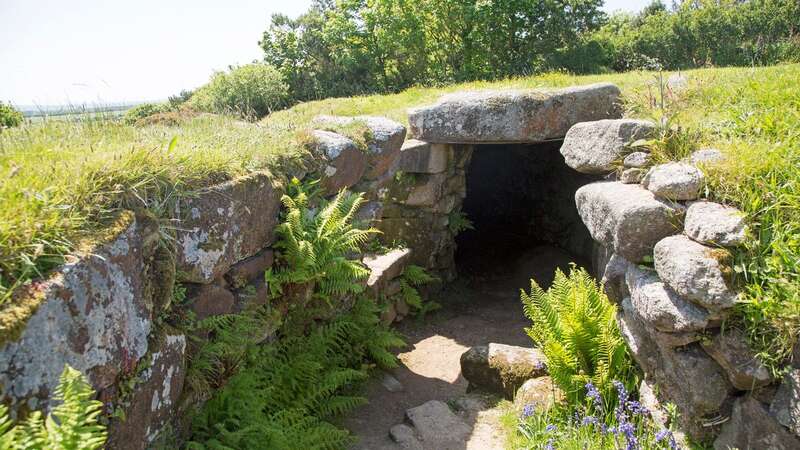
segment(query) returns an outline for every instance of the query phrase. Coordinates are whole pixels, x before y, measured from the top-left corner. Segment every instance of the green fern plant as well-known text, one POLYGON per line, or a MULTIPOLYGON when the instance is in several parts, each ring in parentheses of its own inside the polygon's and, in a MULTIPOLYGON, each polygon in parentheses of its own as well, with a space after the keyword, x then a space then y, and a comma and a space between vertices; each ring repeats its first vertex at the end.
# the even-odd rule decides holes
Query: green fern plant
POLYGON ((269 269, 265 275, 273 298, 285 293, 284 288, 288 285, 312 287, 316 298, 330 302, 330 298, 361 292, 363 288, 359 281, 369 276, 369 271, 358 261, 347 258, 348 254, 358 253, 378 230, 372 229, 360 229, 353 226, 352 221, 356 213, 364 202, 363 195, 341 191, 332 201, 322 204, 316 209, 310 208, 310 196, 296 178, 291 181, 296 194, 283 196, 282 201, 286 209, 285 220, 276 229, 279 239, 275 247, 281 251, 281 266, 276 270, 269 269))
POLYGON ((448 216, 448 227, 454 236, 459 234, 463 231, 468 230, 475 230, 474 225, 472 221, 467 218, 466 214, 462 211, 452 211, 448 216))
POLYGON ((8 416, 8 409, 0 403, 0 449, 92 450, 102 448, 106 442, 107 434, 103 425, 97 421, 102 411, 102 403, 92 398, 96 394, 80 372, 67 365, 63 371, 53 397, 54 400, 60 402, 45 419, 39 411, 31 413, 26 421, 14 426, 8 416))
POLYGON ((408 265, 399 278, 401 288, 400 293, 401 297, 412 310, 413 314, 420 318, 424 317, 427 313, 440 309, 441 305, 433 301, 424 301, 418 290, 420 286, 440 280, 438 278, 430 275, 422 267, 414 265, 408 265))
POLYGON ((607 405, 614 405, 615 397, 612 382, 618 379, 630 389, 635 389, 635 372, 630 356, 615 319, 616 309, 586 270, 572 265, 569 276, 557 269, 552 286, 546 292, 532 279, 530 294, 520 291, 525 315, 532 321, 532 326, 525 330, 546 356, 549 373, 555 382, 564 392, 571 403, 582 403, 585 398, 585 384, 590 382, 599 389, 607 405))

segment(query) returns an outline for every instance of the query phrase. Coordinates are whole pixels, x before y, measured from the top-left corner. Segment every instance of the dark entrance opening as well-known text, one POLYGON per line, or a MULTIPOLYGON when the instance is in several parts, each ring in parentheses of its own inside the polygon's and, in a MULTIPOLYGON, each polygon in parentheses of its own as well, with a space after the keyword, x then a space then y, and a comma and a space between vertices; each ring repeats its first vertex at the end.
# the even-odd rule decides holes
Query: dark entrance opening
POLYGON ((466 172, 466 196, 461 210, 473 224, 475 230, 466 230, 457 236, 456 265, 460 277, 470 283, 479 283, 481 290, 495 286, 507 294, 513 289, 515 296, 520 288, 529 289, 531 277, 545 288, 550 285, 554 271, 558 267, 567 272, 570 262, 591 269, 592 241, 577 212, 574 199, 575 190, 599 177, 581 174, 568 167, 559 151, 561 140, 531 145, 476 145, 466 172))

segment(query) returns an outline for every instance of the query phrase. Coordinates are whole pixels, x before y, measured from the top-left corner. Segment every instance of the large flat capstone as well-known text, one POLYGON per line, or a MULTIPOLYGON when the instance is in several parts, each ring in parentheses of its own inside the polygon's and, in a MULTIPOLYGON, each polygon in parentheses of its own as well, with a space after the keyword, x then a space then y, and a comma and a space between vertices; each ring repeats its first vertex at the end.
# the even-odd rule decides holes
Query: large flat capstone
POLYGON ((562 138, 575 123, 622 117, 619 105, 620 90, 614 84, 600 83, 557 90, 518 90, 461 92, 443 96, 436 104, 413 109, 409 111, 410 132, 413 137, 427 142, 444 143, 529 143, 562 138))
POLYGON ((608 248, 612 248, 615 253, 632 262, 641 262, 650 255, 655 244, 663 238, 680 232, 680 225, 684 211, 682 206, 657 199, 653 194, 637 185, 625 184, 618 182, 598 182, 582 186, 576 191, 575 198, 578 211, 593 238, 608 248))

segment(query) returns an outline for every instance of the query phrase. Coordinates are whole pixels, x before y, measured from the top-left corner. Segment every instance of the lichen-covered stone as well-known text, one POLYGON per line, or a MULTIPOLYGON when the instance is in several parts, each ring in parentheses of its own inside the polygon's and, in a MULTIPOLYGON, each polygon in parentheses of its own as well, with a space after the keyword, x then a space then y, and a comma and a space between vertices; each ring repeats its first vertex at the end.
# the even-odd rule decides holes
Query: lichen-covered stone
POLYGON ((616 254, 612 254, 603 271, 601 280, 605 292, 610 300, 616 303, 621 302, 623 298, 628 297, 630 294, 626 280, 626 274, 629 268, 633 265, 624 258, 616 254))
POLYGON ((684 208, 655 198, 653 194, 637 185, 630 185, 617 182, 598 182, 583 186, 576 191, 575 200, 579 214, 594 239, 631 262, 640 262, 650 255, 656 242, 665 237, 679 232, 684 208))
POLYGON ((551 91, 528 90, 461 92, 444 96, 434 105, 409 110, 410 134, 415 138, 426 142, 445 143, 529 143, 562 138, 573 125, 579 122, 617 118, 621 116, 619 104, 620 90, 612 84, 603 83, 551 91))
POLYGON ((747 343, 746 338, 739 330, 727 329, 714 336, 711 340, 701 342, 704 349, 726 372, 730 381, 739 390, 753 390, 768 385, 774 381, 768 368, 762 364, 747 343))
POLYGON ((63 266, 49 279, 31 286, 29 293, 39 300, 38 308, 28 319, 20 336, 0 345, 0 382, 4 400, 15 406, 25 403, 28 409, 46 408, 66 363, 88 376, 94 389, 100 390, 110 387, 123 375, 131 372, 148 348, 148 336, 152 328, 151 307, 145 270, 146 244, 149 238, 132 214, 124 214, 118 234, 92 250, 81 254, 63 266))
POLYGON ((199 193, 197 197, 186 200, 180 207, 178 214, 181 220, 176 233, 177 266, 180 281, 208 283, 226 273, 233 264, 255 254, 272 242, 280 205, 281 189, 268 174, 256 173, 209 188, 199 193))
POLYGON ((800 437, 800 369, 793 369, 786 373, 780 386, 770 406, 770 412, 772 416, 776 418, 778 422, 789 429, 796 436, 800 437))
POLYGON ((723 250, 710 248, 691 240, 687 237, 682 235, 666 237, 654 246, 654 263, 659 276, 665 283, 681 296, 713 311, 718 311, 733 307, 738 295, 728 286, 729 268, 727 263, 728 253, 723 250))
POLYGON ((571 127, 565 136, 561 151, 567 165, 582 173, 599 174, 611 172, 629 150, 627 146, 631 142, 648 137, 654 131, 654 125, 649 121, 630 119, 617 119, 613 120, 602 120, 578 123, 571 127))
POLYGON ((330 123, 340 125, 348 125, 358 121, 364 123, 370 131, 370 138, 367 144, 367 163, 368 167, 364 175, 367 180, 374 180, 387 173, 399 156, 406 133, 405 127, 399 123, 384 117, 366 116, 347 117, 339 116, 317 116, 313 122, 320 124, 330 123))
POLYGON ((266 271, 273 266, 274 258, 274 252, 270 247, 259 252, 255 255, 239 262, 233 265, 225 276, 228 285, 234 288, 241 288, 256 280, 263 279, 266 271))
POLYGON ((147 368, 137 377, 135 387, 125 405, 121 406, 125 412, 125 420, 114 420, 109 427, 109 448, 124 450, 144 450, 159 437, 159 433, 174 419, 183 387, 186 371, 185 353, 186 349, 186 339, 184 335, 168 335, 158 343, 158 347, 150 354, 147 368))
POLYGON ((723 427, 719 436, 713 443, 715 450, 746 449, 793 450, 800 448, 800 441, 772 417, 768 413, 762 404, 750 396, 742 396, 735 402, 730 419, 723 427))
POLYGON ((527 379, 517 391, 514 397, 514 408, 517 413, 522 413, 526 406, 532 406, 538 412, 546 411, 555 404, 564 400, 564 393, 556 386, 551 377, 547 376, 542 376, 537 378, 527 379))
POLYGON ((435 207, 437 203, 443 198, 446 186, 447 176, 442 173, 437 174, 425 175, 418 175, 415 182, 411 187, 406 198, 402 201, 405 205, 412 206, 420 206, 435 207))
POLYGON ((632 168, 627 168, 620 174, 619 181, 625 184, 636 184, 640 183, 646 173, 646 169, 632 168))
POLYGON ((540 377, 547 374, 545 358, 541 351, 535 348, 527 348, 493 343, 486 345, 473 347, 461 355, 460 361, 462 375, 469 381, 471 389, 476 388, 503 395, 512 400, 516 391, 527 379, 540 377))
POLYGON ((236 301, 233 293, 226 288, 223 283, 218 282, 213 284, 191 285, 187 291, 186 300, 188 307, 194 314, 197 320, 202 320, 209 317, 232 313, 236 301))
POLYGON ((647 167, 650 163, 651 159, 651 155, 645 152, 637 151, 638 152, 633 152, 625 156, 623 160, 623 166, 627 168, 643 168, 647 167))
POLYGON ((695 165, 679 162, 673 162, 655 166, 651 168, 642 180, 642 185, 659 197, 671 200, 693 200, 697 198, 705 180, 704 174, 695 165))
POLYGON ((349 138, 333 132, 320 130, 314 130, 311 134, 313 141, 311 145, 312 150, 322 161, 320 186, 324 195, 332 195, 359 182, 366 171, 368 163, 366 153, 357 147, 356 143, 349 138))
POLYGON ((399 170, 410 173, 426 173, 430 174, 444 172, 447 168, 449 150, 447 144, 434 144, 412 139, 403 143, 400 154, 399 170))
POLYGON ((707 201, 698 201, 692 203, 687 210, 685 224, 685 234, 697 242, 710 245, 737 246, 744 243, 747 235, 747 227, 745 223, 744 216, 738 209, 707 201))
POLYGON ((703 330, 709 323, 709 313, 692 303, 681 298, 661 281, 655 272, 642 269, 634 265, 628 265, 626 277, 627 285, 630 291, 631 304, 644 322, 660 331, 670 333, 682 333, 703 330))

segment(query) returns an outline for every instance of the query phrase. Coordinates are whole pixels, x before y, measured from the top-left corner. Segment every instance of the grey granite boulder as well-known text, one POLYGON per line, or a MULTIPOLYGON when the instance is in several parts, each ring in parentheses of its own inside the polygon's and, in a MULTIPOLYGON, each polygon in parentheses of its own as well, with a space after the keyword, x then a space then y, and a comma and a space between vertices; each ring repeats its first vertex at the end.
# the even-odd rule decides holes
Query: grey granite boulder
POLYGON ((272 242, 281 204, 282 187, 267 173, 254 173, 208 188, 181 204, 178 214, 182 221, 176 226, 176 263, 180 281, 209 283, 226 273, 232 265, 255 254, 272 242))
POLYGON ((768 368, 761 363, 747 343, 745 336, 737 330, 730 329, 719 333, 710 340, 702 342, 703 348, 726 372, 733 386, 741 390, 751 390, 768 385, 774 381, 768 368))
POLYGON ((641 182, 647 172, 646 169, 634 168, 627 168, 620 173, 619 182, 626 184, 637 184, 641 182))
POLYGON ((448 154, 448 149, 446 144, 433 144, 413 139, 404 142, 401 148, 399 165, 398 169, 404 172, 413 173, 439 173, 447 170, 448 154))
POLYGON ((349 138, 331 131, 315 130, 311 132, 313 138, 312 151, 324 161, 321 171, 322 178, 320 183, 325 195, 332 195, 342 189, 347 188, 357 183, 363 176, 367 168, 367 155, 349 138))
POLYGON ((629 119, 617 119, 615 120, 602 120, 578 123, 569 129, 560 150, 568 166, 582 173, 599 174, 612 172, 628 151, 627 145, 634 141, 648 137, 654 129, 654 125, 649 121, 629 119))
POLYGON ((679 162, 673 162, 655 166, 651 168, 642 180, 642 185, 659 197, 671 200, 692 200, 697 198, 700 190, 703 186, 705 178, 702 172, 695 165, 679 162))
POLYGON ((611 301, 618 303, 630 295, 626 281, 626 274, 629 268, 633 265, 624 258, 616 254, 612 254, 603 271, 601 281, 605 292, 611 301))
POLYGON ((563 138, 572 125, 581 122, 621 117, 619 89, 612 84, 601 83, 556 90, 517 90, 460 92, 443 96, 436 104, 412 109, 408 113, 411 136, 422 141, 438 143, 530 143, 563 138))
POLYGON ((737 295, 731 288, 728 281, 730 270, 727 261, 729 254, 726 250, 710 248, 697 243, 682 235, 666 237, 654 246, 654 259, 655 267, 661 279, 681 296, 713 311, 719 311, 732 307, 736 301, 737 295))
POLYGON ((776 394, 770 407, 770 413, 783 425, 791 430, 796 436, 800 437, 800 369, 793 369, 785 375, 783 381, 776 394))
POLYGON ((738 209, 707 201, 698 201, 692 203, 687 210, 685 224, 685 234, 695 241, 705 244, 727 246, 737 246, 743 244, 747 235, 747 227, 745 223, 744 216, 738 209))
POLYGON ((667 236, 680 232, 682 217, 685 208, 655 198, 653 194, 637 185, 624 184, 619 182, 598 182, 582 186, 576 191, 575 198, 578 211, 593 238, 619 255, 632 262, 640 262, 650 255, 656 242, 667 236))
POLYGON ((661 281, 653 271, 642 269, 634 265, 630 265, 627 270, 626 279, 629 290, 632 305, 644 322, 660 331, 669 333, 698 331, 703 329, 708 325, 709 319, 707 312, 694 304, 681 298, 661 281))
POLYGON ((401 275, 411 259, 411 250, 407 248, 396 248, 384 254, 378 255, 369 254, 364 256, 363 261, 364 265, 370 270, 370 274, 367 280, 367 288, 375 294, 383 293, 388 288, 390 281, 401 275))
POLYGON ((406 135, 406 128, 401 124, 385 117, 367 116, 346 117, 321 115, 316 117, 312 123, 319 124, 349 125, 358 122, 363 122, 370 131, 370 138, 367 143, 368 155, 367 153, 368 167, 364 175, 367 180, 374 180, 385 174, 397 160, 406 135))
POLYGON ((730 419, 723 427, 722 431, 713 444, 715 450, 745 449, 794 450, 800 448, 800 440, 777 422, 760 402, 751 396, 744 396, 735 401, 730 419))
POLYGON ((538 412, 542 412, 547 410, 555 404, 564 400, 564 394, 555 384, 551 377, 547 376, 543 376, 526 380, 517 391, 514 397, 514 408, 517 413, 522 413, 526 406, 532 406, 538 412))
POLYGON ((651 158, 651 154, 644 152, 639 151, 628 154, 623 160, 623 166, 627 168, 642 168, 646 167, 650 164, 651 158))
POLYGON ((543 354, 537 349, 491 343, 487 345, 473 347, 461 355, 460 359, 462 375, 469 381, 471 389, 476 388, 503 395, 510 399, 514 396, 517 389, 528 379, 546 375, 546 360, 543 354))
POLYGON ((407 410, 406 415, 408 422, 412 425, 416 435, 422 443, 424 450, 450 450, 463 449, 465 442, 469 439, 472 429, 443 402, 436 400, 431 400, 421 405, 407 410))

